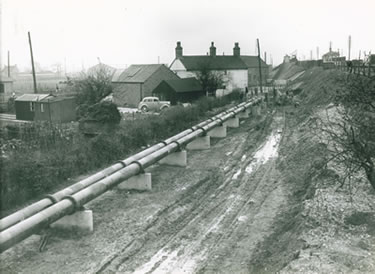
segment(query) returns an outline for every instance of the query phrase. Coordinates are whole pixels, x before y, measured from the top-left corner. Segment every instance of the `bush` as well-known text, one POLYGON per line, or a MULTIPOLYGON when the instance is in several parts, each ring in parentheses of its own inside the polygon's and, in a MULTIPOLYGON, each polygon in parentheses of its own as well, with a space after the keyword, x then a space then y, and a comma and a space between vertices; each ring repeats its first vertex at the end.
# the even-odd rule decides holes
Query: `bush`
MULTIPOLYGON (((158 116, 152 116, 135 121, 125 121, 110 134, 102 133, 93 138, 88 138, 57 125, 39 124, 32 124, 20 129, 17 136, 21 138, 20 143, 10 150, 6 151, 7 157, 3 158, 1 167, 0 188, 2 198, 1 203, 2 210, 11 208, 31 199, 38 198, 57 189, 61 189, 61 185, 69 178, 98 169, 103 168, 120 159, 124 159, 140 149, 158 142, 196 124, 200 120, 206 118, 208 111, 232 101, 237 95, 229 95, 220 99, 210 98, 201 98, 196 104, 185 108, 181 106, 170 108, 158 116)), ((93 117, 101 121, 117 121, 117 111, 114 115, 113 104, 99 103, 99 107, 91 112, 93 117)))

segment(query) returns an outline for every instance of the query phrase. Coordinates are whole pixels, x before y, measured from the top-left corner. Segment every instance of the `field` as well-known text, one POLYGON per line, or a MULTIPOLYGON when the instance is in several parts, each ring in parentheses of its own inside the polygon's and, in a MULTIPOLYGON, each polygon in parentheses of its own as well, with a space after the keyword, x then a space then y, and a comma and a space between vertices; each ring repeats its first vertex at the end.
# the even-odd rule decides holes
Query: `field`
MULTIPOLYGON (((67 81, 65 76, 60 76, 53 74, 37 74, 36 77, 37 84, 37 88, 39 93, 46 93, 51 91, 55 91, 57 85, 60 89, 65 85, 59 82, 67 81)), ((14 91, 17 95, 22 94, 29 93, 33 93, 33 79, 31 74, 20 74, 16 79, 13 84, 14 91)))

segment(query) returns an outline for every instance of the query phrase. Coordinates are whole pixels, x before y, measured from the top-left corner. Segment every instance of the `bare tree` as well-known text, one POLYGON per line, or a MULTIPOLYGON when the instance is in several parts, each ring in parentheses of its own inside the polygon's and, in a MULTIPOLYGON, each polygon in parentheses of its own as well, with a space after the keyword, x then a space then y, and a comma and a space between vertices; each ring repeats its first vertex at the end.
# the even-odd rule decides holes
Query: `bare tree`
POLYGON ((330 154, 326 162, 333 162, 344 167, 344 175, 342 179, 342 185, 352 177, 358 171, 363 170, 370 184, 375 189, 375 109, 375 79, 356 75, 351 75, 338 78, 339 85, 333 97, 334 104, 330 108, 326 110, 326 115, 317 119, 314 127, 321 132, 330 154))
POLYGON ((200 83, 201 83, 203 90, 205 90, 207 95, 214 95, 217 89, 223 88, 226 83, 223 73, 216 71, 212 70, 210 67, 209 63, 202 63, 200 66, 199 70, 197 72, 197 78, 200 83))

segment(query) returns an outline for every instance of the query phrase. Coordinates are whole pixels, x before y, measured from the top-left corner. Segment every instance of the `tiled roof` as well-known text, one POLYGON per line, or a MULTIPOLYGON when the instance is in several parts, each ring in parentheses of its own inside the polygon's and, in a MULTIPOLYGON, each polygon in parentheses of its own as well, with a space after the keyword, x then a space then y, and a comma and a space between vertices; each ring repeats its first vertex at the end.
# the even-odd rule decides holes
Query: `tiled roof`
POLYGON ((128 68, 122 71, 116 71, 112 79, 112 82, 128 82, 141 83, 145 82, 148 78, 162 66, 164 66, 161 64, 151 64, 147 65, 132 65, 128 68))
POLYGON ((34 102, 41 101, 51 95, 47 94, 24 94, 14 99, 17 101, 28 101, 34 102))
POLYGON ((165 81, 174 91, 178 93, 181 92, 194 92, 201 91, 203 90, 201 85, 197 79, 192 77, 193 78, 186 78, 174 80, 165 80, 165 81))
MULTIPOLYGON (((245 63, 248 68, 252 68, 256 67, 257 68, 259 67, 258 58, 257 56, 240 56, 241 60, 245 63)), ((265 67, 264 68, 268 67, 266 63, 261 59, 261 67, 265 67)))
MULTIPOLYGON (((179 59, 187 70, 192 70, 190 71, 199 70, 204 66, 208 66, 211 70, 243 70, 254 67, 258 67, 258 61, 257 56, 223 56, 219 55, 214 57, 208 55, 204 56, 184 56, 179 59)), ((267 66, 262 60, 262 68, 267 66)))

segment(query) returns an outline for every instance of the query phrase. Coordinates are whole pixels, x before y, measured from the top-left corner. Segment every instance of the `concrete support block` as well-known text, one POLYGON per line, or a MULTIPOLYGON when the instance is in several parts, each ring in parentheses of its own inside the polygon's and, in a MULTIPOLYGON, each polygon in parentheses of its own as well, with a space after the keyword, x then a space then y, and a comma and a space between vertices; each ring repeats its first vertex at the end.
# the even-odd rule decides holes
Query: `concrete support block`
POLYGON ((124 181, 118 185, 118 189, 125 190, 151 190, 152 186, 151 173, 142 173, 140 174, 132 177, 124 181))
POLYGON ((223 138, 227 136, 227 127, 224 125, 220 126, 218 126, 214 128, 207 133, 208 136, 215 138, 223 138))
POLYGON ((246 109, 245 111, 241 112, 236 115, 237 118, 246 118, 244 119, 249 118, 249 111, 246 109))
POLYGON ((186 149, 191 150, 200 150, 209 149, 210 147, 210 136, 206 135, 208 136, 199 137, 195 139, 191 142, 187 144, 186 149))
POLYGON ((76 212, 71 215, 67 215, 50 225, 51 229, 52 228, 67 230, 76 230, 82 232, 92 232, 93 230, 93 214, 91 210, 82 210, 76 212))
POLYGON ((226 127, 234 128, 238 128, 239 126, 239 118, 237 117, 233 118, 231 118, 224 122, 224 125, 228 126, 226 127))
POLYGON ((180 151, 172 153, 167 156, 159 161, 160 164, 164 164, 167 165, 184 167, 187 166, 187 151, 185 150, 181 151, 180 151))
POLYGON ((255 116, 259 116, 260 114, 260 108, 257 104, 256 106, 252 106, 252 115, 255 116))

